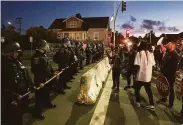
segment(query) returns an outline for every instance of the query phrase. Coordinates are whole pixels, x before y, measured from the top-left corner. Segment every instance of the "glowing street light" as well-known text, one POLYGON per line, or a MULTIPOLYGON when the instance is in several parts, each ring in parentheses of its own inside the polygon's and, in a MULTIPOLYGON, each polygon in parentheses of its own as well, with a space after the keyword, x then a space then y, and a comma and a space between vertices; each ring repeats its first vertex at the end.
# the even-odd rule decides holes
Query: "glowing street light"
POLYGON ((114 15, 112 16, 110 21, 112 22, 114 19, 115 18, 114 15))
POLYGON ((11 25, 11 22, 8 22, 9 25, 11 25))
POLYGON ((130 46, 132 45, 132 42, 128 42, 127 45, 130 46))
POLYGON ((127 43, 128 41, 128 39, 125 39, 124 42, 127 43))

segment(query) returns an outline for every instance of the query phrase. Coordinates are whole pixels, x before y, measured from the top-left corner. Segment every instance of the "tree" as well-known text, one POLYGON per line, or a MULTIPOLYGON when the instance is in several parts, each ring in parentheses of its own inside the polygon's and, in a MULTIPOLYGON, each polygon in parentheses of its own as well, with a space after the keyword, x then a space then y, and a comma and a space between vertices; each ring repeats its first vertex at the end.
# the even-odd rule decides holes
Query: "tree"
POLYGON ((40 39, 44 39, 46 36, 46 29, 42 26, 38 27, 31 27, 26 31, 26 35, 30 37, 33 37, 34 42, 38 42, 40 39))
POLYGON ((6 28, 3 24, 1 29, 2 33, 2 37, 6 38, 5 39, 5 44, 7 44, 11 42, 18 41, 20 40, 20 37, 19 32, 18 34, 15 30, 15 27, 12 25, 10 25, 6 28))
POLYGON ((135 44, 137 44, 139 40, 138 38, 134 36, 130 36, 129 40, 130 38, 130 42, 131 41, 135 44))
POLYGON ((38 27, 31 27, 27 30, 26 35, 30 37, 30 36, 33 37, 34 42, 38 42, 40 39, 44 39, 49 42, 53 42, 57 41, 57 34, 52 30, 48 30, 46 29, 42 26, 38 27))
POLYGON ((58 42, 57 35, 57 33, 52 30, 47 30, 46 33, 45 39, 49 42, 58 42))

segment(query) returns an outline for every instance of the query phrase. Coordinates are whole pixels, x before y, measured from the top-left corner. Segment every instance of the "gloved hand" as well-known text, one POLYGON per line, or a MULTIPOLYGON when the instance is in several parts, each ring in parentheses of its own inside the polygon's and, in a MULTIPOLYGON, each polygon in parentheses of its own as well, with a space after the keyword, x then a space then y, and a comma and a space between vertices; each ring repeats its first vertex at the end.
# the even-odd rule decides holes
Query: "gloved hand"
POLYGON ((27 91, 35 92, 36 90, 37 89, 33 86, 30 86, 27 91))

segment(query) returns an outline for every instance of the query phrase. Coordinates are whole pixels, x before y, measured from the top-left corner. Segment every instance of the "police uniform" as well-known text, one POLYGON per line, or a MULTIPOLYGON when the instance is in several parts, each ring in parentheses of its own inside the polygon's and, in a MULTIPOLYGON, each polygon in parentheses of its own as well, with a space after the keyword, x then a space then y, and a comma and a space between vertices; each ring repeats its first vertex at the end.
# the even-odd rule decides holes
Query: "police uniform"
POLYGON ((92 53, 92 52, 91 48, 89 44, 87 44, 87 46, 85 50, 86 56, 86 64, 90 64, 91 63, 92 53))
POLYGON ((74 65, 73 64, 71 64, 75 62, 74 55, 75 55, 74 51, 70 45, 68 48, 68 59, 69 57, 68 62, 69 67, 70 66, 68 70, 68 80, 70 80, 70 78, 73 78, 74 72, 73 73, 74 69, 74 65))
POLYGON ((79 49, 80 53, 79 51, 80 55, 80 62, 79 63, 80 69, 83 69, 83 62, 85 58, 84 54, 83 43, 81 43, 79 49))
MULTIPOLYGON (((27 93, 29 88, 32 88, 32 81, 27 71, 20 61, 16 59, 12 58, 5 54, 3 54, 2 57, 2 73, 1 71, 2 78, 2 103, 2 124, 7 125, 22 125, 22 116, 25 111, 27 111, 28 107, 28 96, 23 97, 22 99, 18 99, 18 96, 27 93), (16 106, 14 102, 18 103, 17 104, 16 106)), ((19 47, 16 49, 17 48, 12 48, 12 51, 17 51, 21 48, 19 47)), ((19 46, 19 44, 17 43, 12 43, 15 45, 14 47, 17 45, 19 46)), ((7 45, 10 47, 13 45, 7 45)))
MULTIPOLYGON (((49 62, 47 55, 39 50, 36 50, 36 52, 33 56, 31 60, 31 71, 34 75, 34 82, 36 87, 39 87, 41 83, 43 83, 50 79, 53 75, 54 72, 52 68, 50 63, 49 62)), ((40 119, 44 119, 44 116, 42 116, 42 111, 44 107, 49 108, 55 108, 56 106, 51 103, 50 94, 50 87, 48 82, 48 85, 46 85, 42 88, 36 91, 35 96, 35 117, 39 118, 40 119)))
POLYGON ((92 63, 95 63, 96 61, 96 53, 97 55, 96 45, 94 43, 92 50, 92 63))
POLYGON ((68 79, 68 69, 64 69, 68 66, 69 66, 69 54, 67 46, 67 42, 68 40, 67 38, 63 38, 62 41, 61 47, 60 48, 57 52, 54 57, 54 59, 55 57, 54 62, 58 64, 58 70, 61 71, 61 70, 64 71, 60 74, 59 81, 58 85, 59 91, 61 94, 65 94, 64 89, 70 89, 70 87, 66 85, 66 83, 68 79))
POLYGON ((102 44, 101 49, 101 58, 105 57, 104 56, 104 50, 105 52, 104 44, 102 44))
POLYGON ((78 59, 77 65, 80 66, 81 58, 80 43, 76 43, 76 48, 75 53, 78 59))

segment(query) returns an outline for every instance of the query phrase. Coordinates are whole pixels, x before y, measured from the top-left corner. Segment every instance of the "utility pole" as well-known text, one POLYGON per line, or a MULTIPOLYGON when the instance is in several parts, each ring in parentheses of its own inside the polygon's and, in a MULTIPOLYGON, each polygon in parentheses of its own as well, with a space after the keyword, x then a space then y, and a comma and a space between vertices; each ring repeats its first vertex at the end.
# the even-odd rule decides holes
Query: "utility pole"
POLYGON ((113 45, 115 48, 115 34, 116 30, 115 32, 115 26, 116 18, 115 14, 116 2, 114 2, 114 27, 113 40, 113 45))
POLYGON ((22 18, 19 17, 15 19, 18 21, 15 23, 19 24, 19 29, 18 29, 20 33, 21 36, 21 30, 22 18))
POLYGON ((126 11, 126 1, 124 0, 122 0, 119 5, 116 12, 115 13, 115 9, 116 7, 114 3, 114 33, 113 42, 115 47, 115 40, 116 28, 115 30, 116 26, 116 20, 119 9, 122 4, 122 11, 121 9, 122 12, 126 11))

